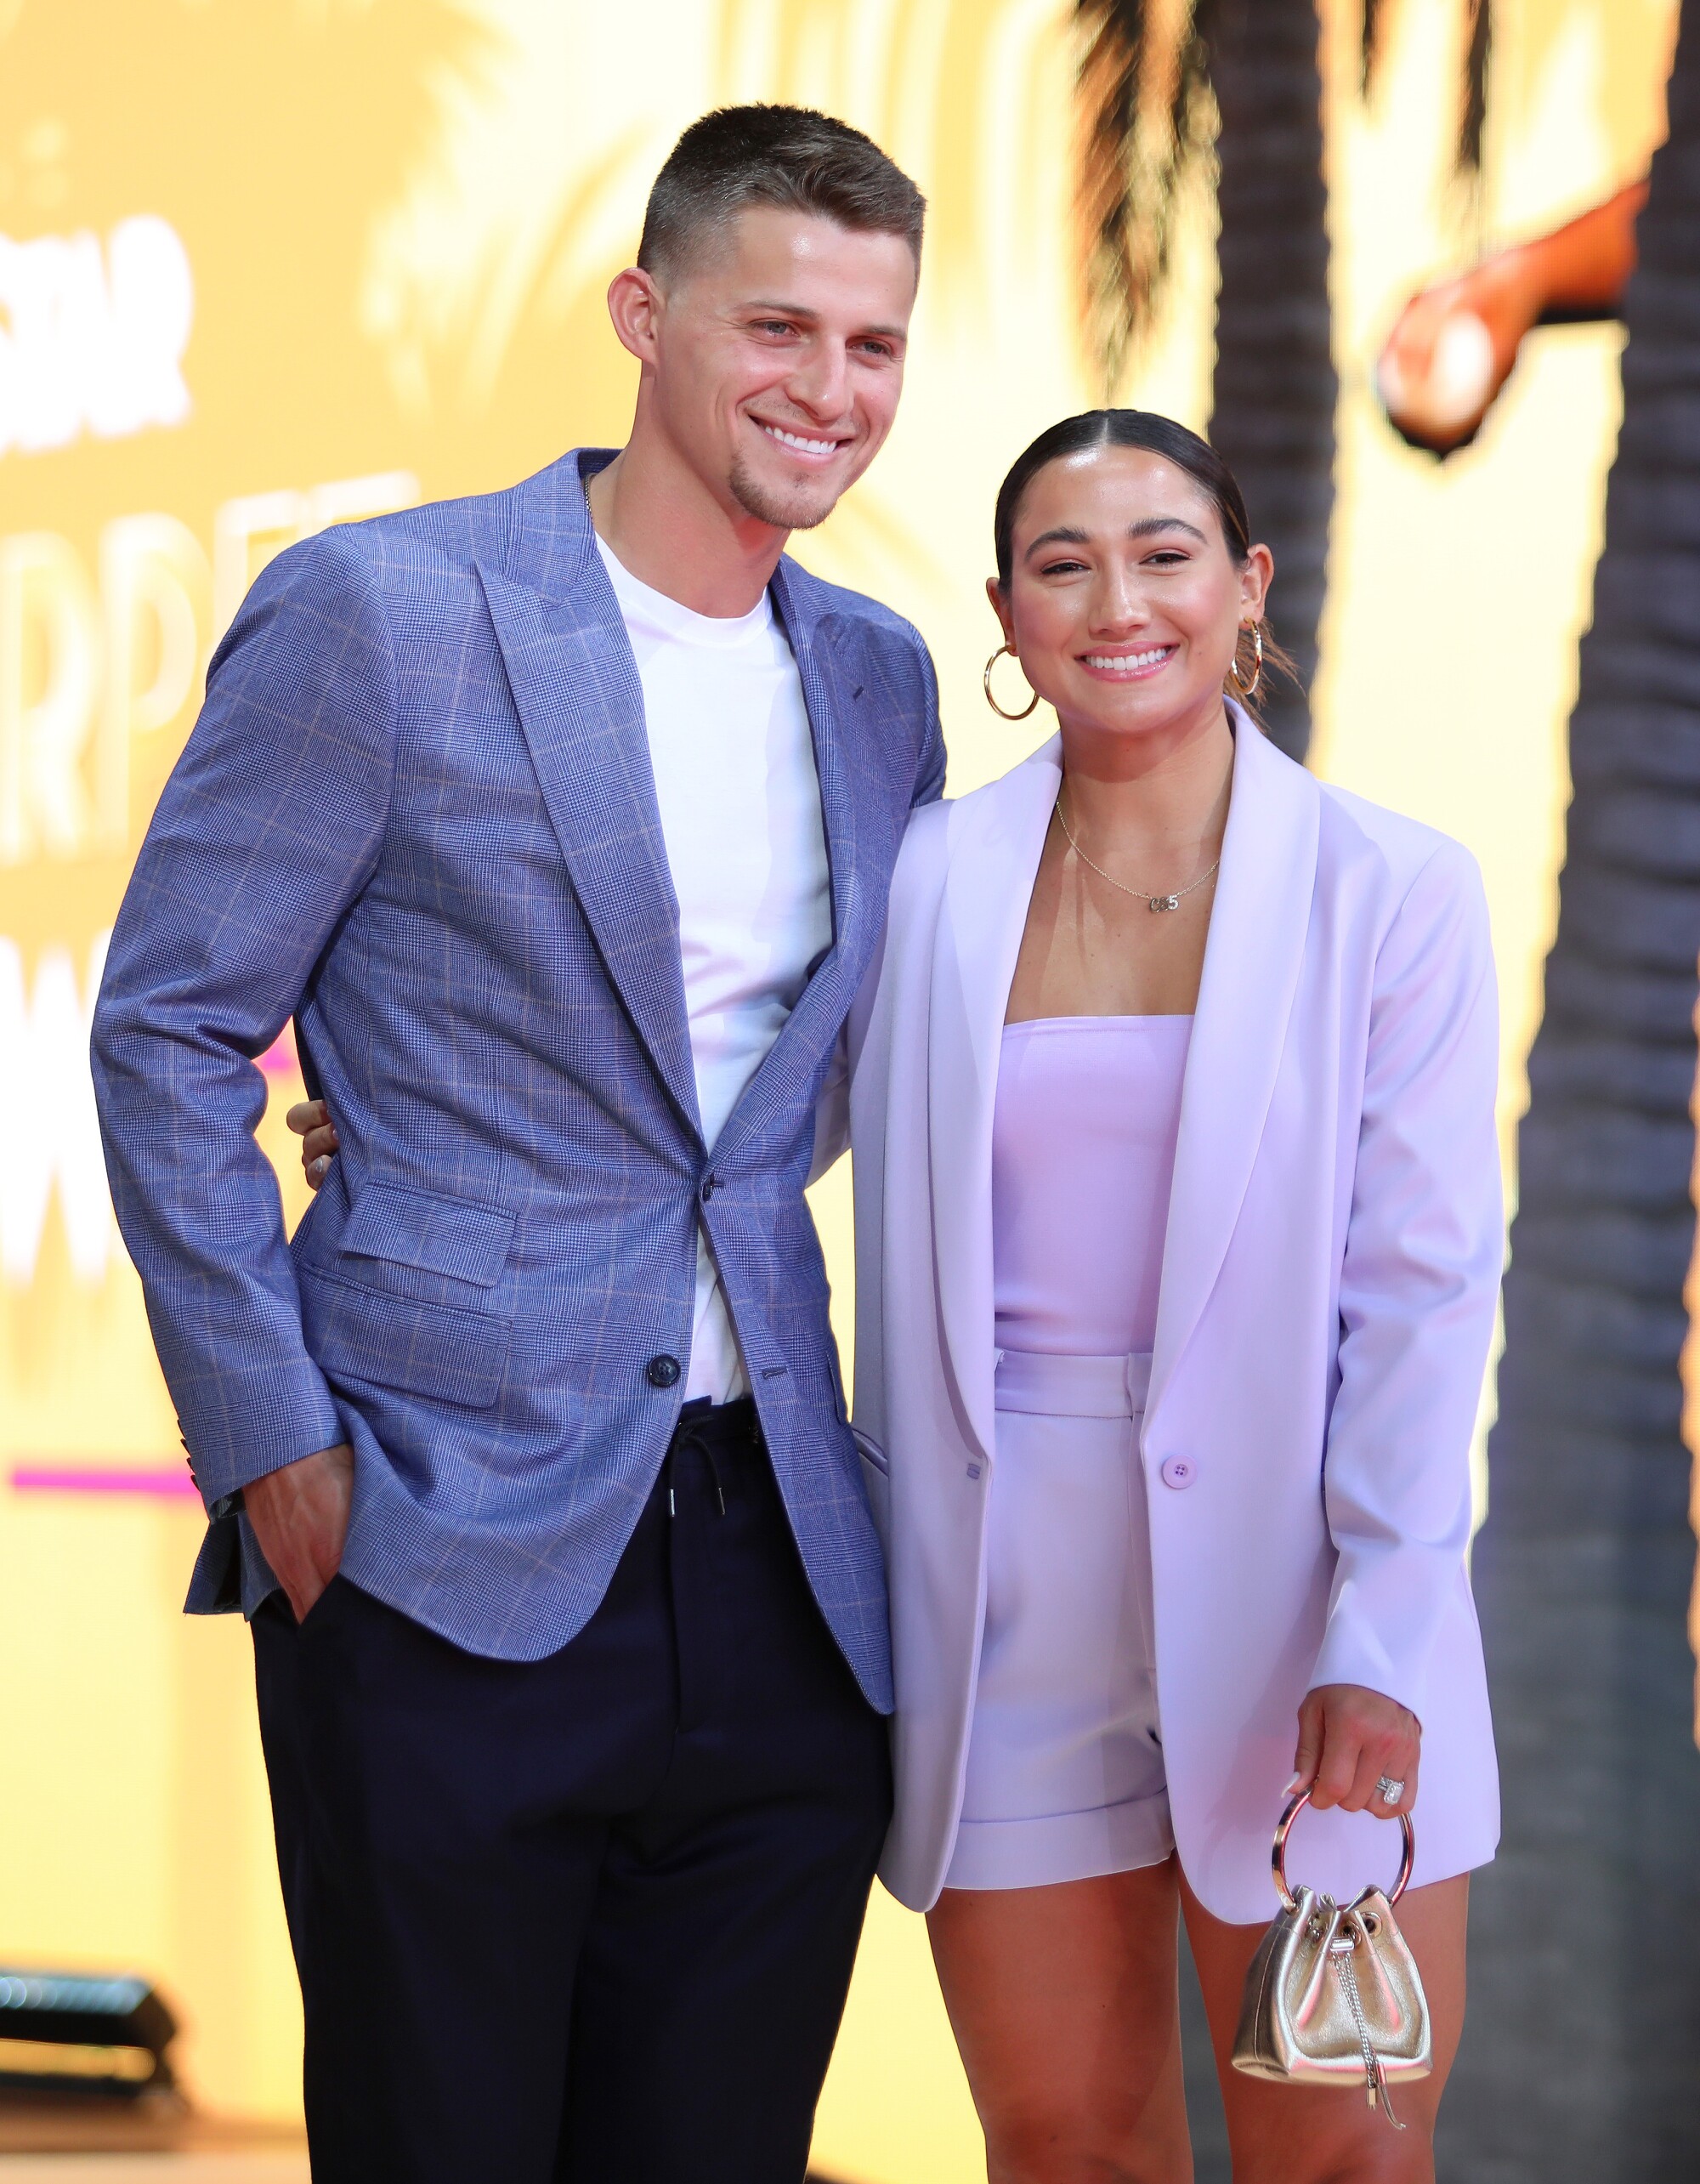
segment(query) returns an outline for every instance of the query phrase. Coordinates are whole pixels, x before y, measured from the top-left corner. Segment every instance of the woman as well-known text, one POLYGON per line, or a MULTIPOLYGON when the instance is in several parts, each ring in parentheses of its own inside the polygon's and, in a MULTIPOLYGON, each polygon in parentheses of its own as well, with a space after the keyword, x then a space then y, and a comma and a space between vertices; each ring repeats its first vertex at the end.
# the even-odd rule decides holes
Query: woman
POLYGON ((898 1688, 898 1806, 882 1875, 901 1900, 927 1911, 939 1976, 987 2136, 992 2184, 1189 2177, 1176 2025, 1176 1907, 1185 1915, 1211 2022, 1239 2184, 1432 2177, 1431 2124, 1462 2022, 1467 1873, 1493 1854, 1498 1791, 1479 1640, 1465 1567, 1471 1511, 1468 1453, 1493 1320, 1502 1239, 1493 1107, 1497 1041, 1486 910, 1473 861, 1445 837, 1318 782, 1267 745, 1229 690, 1255 693, 1271 570, 1230 474, 1204 443, 1166 419, 1108 410, 1053 427, 1017 462, 998 499, 993 607, 1029 685, 1056 708, 1061 735, 998 783, 916 816, 898 861, 882 968, 855 1029, 852 1102, 858 1235, 857 1429, 890 1561, 898 1688), (1402 2136, 1355 2096, 1261 2083, 1227 2068, 1246 1968, 1277 1904, 1268 1871, 1272 1829, 1295 1783, 1313 1793, 1290 1846, 1294 1872, 1343 1898, 1392 1870, 1397 1816, 1418 1806, 1418 1871, 1398 1915, 1424 1974, 1434 2021, 1434 2075, 1399 2092, 1402 2136))

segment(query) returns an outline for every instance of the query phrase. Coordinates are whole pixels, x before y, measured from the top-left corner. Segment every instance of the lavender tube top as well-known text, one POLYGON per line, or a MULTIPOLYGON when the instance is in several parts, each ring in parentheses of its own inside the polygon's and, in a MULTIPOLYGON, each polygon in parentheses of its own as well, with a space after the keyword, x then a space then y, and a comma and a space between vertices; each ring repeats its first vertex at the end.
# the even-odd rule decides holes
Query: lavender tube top
POLYGON ((1006 1349, 1101 1357, 1150 1351, 1153 1346, 1159 1278, 1178 1130, 1181 1090, 1193 1019, 1191 1015, 1046 1018, 1004 1027, 994 1122, 993 1193, 996 1341, 1006 1349))

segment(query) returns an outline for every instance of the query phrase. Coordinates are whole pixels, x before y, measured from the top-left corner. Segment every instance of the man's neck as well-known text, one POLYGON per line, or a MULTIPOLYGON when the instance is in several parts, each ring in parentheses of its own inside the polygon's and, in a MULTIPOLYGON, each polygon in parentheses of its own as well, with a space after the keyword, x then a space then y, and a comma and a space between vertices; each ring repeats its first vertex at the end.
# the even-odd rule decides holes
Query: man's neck
POLYGON ((623 567, 639 581, 701 615, 730 619, 752 611, 766 591, 789 535, 720 502, 641 417, 626 448, 590 482, 588 495, 595 530, 623 567))

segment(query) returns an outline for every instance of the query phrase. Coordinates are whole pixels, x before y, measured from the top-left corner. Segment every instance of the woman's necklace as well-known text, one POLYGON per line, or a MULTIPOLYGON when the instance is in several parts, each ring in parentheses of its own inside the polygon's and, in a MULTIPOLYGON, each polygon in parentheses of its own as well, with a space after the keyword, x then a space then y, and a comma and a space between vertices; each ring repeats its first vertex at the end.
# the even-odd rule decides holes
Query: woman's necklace
POLYGON ((1055 809, 1057 818, 1073 851, 1092 871, 1118 889, 1133 898, 1144 899, 1151 913, 1176 910, 1182 899, 1204 885, 1215 875, 1221 861, 1220 854, 1210 868, 1182 889, 1170 893, 1155 893, 1143 888, 1127 887, 1095 862, 1081 848, 1068 825, 1059 793, 1055 809))

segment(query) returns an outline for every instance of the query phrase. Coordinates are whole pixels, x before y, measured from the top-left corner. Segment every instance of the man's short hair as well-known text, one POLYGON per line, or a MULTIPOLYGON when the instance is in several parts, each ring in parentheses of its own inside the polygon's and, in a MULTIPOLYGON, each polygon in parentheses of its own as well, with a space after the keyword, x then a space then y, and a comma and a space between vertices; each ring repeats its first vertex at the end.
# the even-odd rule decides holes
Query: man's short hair
POLYGON ((865 134, 816 110, 772 103, 721 108, 687 128, 656 178, 648 203, 637 264, 660 281, 677 275, 715 235, 724 235, 744 210, 760 204, 823 216, 853 230, 902 235, 919 265, 926 201, 910 178, 865 134))

